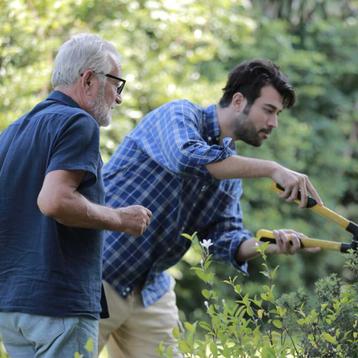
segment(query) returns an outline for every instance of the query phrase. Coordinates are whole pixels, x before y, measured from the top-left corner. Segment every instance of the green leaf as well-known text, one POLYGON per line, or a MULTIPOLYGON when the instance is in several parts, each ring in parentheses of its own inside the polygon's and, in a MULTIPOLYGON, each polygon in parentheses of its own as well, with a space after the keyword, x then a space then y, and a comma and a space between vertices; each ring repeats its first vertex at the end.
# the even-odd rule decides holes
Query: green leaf
POLYGON ((287 309, 284 307, 280 306, 276 306, 276 311, 279 316, 282 317, 287 313, 287 309))
POLYGON ((207 272, 203 271, 200 267, 193 267, 191 268, 201 280, 207 283, 212 283, 214 279, 214 276, 212 272, 207 272))
POLYGON ((184 326, 187 331, 191 333, 195 333, 196 329, 196 324, 194 324, 194 325, 188 322, 184 322, 184 326))
POLYGON ((201 321, 200 320, 199 325, 200 327, 208 331, 211 331, 211 327, 207 322, 201 321))
POLYGON ((332 344, 336 345, 337 343, 337 342, 336 338, 327 332, 323 332, 322 334, 322 338, 326 341, 332 344))
POLYGON ((238 294, 240 294, 242 290, 240 285, 238 284, 237 283, 234 287, 234 291, 238 294))
POLYGON ((212 291, 205 289, 202 290, 202 294, 206 299, 210 299, 211 298, 213 293, 212 292, 212 291))
POLYGON ((162 356, 163 356, 165 352, 165 347, 164 342, 160 342, 159 346, 158 346, 157 351, 161 357, 162 356))
POLYGON ((85 348, 87 352, 93 352, 94 348, 94 343, 92 338, 89 338, 86 343, 85 348))
POLYGON ((183 233, 180 235, 190 241, 193 241, 193 235, 185 234, 187 233, 183 233))
POLYGON ((174 338, 178 339, 180 336, 181 335, 180 330, 178 326, 174 327, 174 328, 172 332, 174 337, 174 338))
POLYGON ((269 346, 264 346, 262 350, 262 354, 261 358, 276 358, 276 354, 273 348, 269 346))
POLYGON ((263 316, 265 312, 265 310, 264 309, 259 309, 257 312, 258 317, 259 317, 261 320, 263 316))
POLYGON ((247 305, 246 307, 246 311, 249 316, 252 317, 254 316, 254 313, 250 305, 247 305))
POLYGON ((186 341, 180 341, 178 345, 179 345, 179 348, 182 353, 191 353, 192 351, 191 347, 189 345, 186 341))
POLYGON ((260 271, 261 274, 266 277, 270 279, 270 277, 271 277, 269 272, 267 271, 260 271))
POLYGON ((254 298, 252 301, 256 306, 261 307, 262 305, 262 300, 258 300, 255 296, 255 300, 254 298))
POLYGON ((247 307, 250 303, 249 302, 249 295, 247 294, 243 297, 242 301, 247 307))
POLYGON ((282 327, 282 322, 279 320, 273 320, 272 322, 275 327, 281 329, 282 327))
POLYGON ((217 357, 218 352, 217 348, 217 344, 214 342, 210 342, 210 350, 214 357, 217 357))

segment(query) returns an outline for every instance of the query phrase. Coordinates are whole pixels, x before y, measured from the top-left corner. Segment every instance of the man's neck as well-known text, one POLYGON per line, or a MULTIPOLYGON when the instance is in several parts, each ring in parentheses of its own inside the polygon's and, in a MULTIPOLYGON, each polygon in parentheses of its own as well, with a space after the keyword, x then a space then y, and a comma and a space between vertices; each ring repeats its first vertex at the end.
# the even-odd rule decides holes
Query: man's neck
POLYGON ((230 106, 228 107, 220 107, 220 105, 217 105, 217 113, 218 123, 220 130, 220 143, 222 143, 224 138, 227 137, 233 138, 235 140, 234 136, 233 135, 233 131, 231 127, 230 129, 230 123, 231 111, 230 106))
POLYGON ((61 92, 68 96, 80 106, 81 108, 90 113, 87 107, 86 102, 83 97, 80 93, 82 93, 78 90, 76 82, 72 85, 68 86, 58 86, 54 89, 61 92))

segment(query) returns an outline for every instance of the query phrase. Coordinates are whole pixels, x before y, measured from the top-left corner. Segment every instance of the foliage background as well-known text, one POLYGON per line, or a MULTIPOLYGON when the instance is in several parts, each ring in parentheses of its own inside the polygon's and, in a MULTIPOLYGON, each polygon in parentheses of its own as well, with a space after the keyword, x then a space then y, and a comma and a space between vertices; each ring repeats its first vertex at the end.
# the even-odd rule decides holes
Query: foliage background
MULTIPOLYGON (((358 140, 357 4, 354 0, 220 0, 0 0, 0 132, 50 92, 50 74, 56 49, 72 34, 87 31, 98 33, 115 44, 123 57, 123 76, 128 80, 123 103, 114 113, 114 121, 110 128, 102 130, 102 151, 105 162, 127 132, 150 110, 172 99, 186 98, 204 106, 219 100, 229 69, 243 60, 255 57, 266 57, 276 62, 289 77, 297 89, 298 103, 292 110, 284 112, 280 118, 280 127, 260 150, 238 144, 239 154, 276 160, 292 169, 309 174, 328 207, 353 220, 358 221, 358 140)), ((242 202, 246 227, 254 231, 260 228, 293 228, 313 237, 350 241, 350 237, 334 224, 311 213, 279 200, 270 189, 270 182, 266 180, 245 180, 245 194, 242 202)), ((278 292, 287 292, 300 286, 310 291, 315 280, 332 272, 345 273, 342 269, 342 254, 323 252, 317 255, 271 258, 272 264, 282 266, 278 279, 278 292)), ((202 300, 198 283, 194 275, 188 270, 194 255, 191 251, 172 271, 177 278, 178 302, 184 316, 190 313, 193 319, 202 315, 202 300)), ((260 283, 258 262, 253 262, 249 279, 242 278, 245 289, 253 294, 260 283)), ((217 264, 218 278, 234 272, 224 264, 217 264)), ((230 293, 222 292, 223 297, 230 293)))

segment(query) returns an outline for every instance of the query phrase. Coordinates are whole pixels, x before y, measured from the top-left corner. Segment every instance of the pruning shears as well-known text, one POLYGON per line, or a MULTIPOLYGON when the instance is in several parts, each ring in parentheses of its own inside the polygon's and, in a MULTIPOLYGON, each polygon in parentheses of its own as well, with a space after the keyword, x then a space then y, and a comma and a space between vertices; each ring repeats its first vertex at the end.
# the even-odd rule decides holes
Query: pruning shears
MULTIPOLYGON (((334 222, 353 235, 352 242, 350 243, 344 243, 310 238, 306 236, 300 237, 301 246, 302 248, 317 247, 330 250, 339 251, 344 253, 351 249, 358 250, 358 224, 345 218, 332 210, 322 205, 318 205, 315 199, 309 196, 305 207, 334 222)), ((257 231, 256 236, 260 241, 275 243, 275 238, 272 231, 263 229, 257 231)), ((277 192, 281 192, 285 190, 279 184, 273 183, 273 190, 277 192)), ((300 203, 300 196, 298 195, 296 203, 300 203)))

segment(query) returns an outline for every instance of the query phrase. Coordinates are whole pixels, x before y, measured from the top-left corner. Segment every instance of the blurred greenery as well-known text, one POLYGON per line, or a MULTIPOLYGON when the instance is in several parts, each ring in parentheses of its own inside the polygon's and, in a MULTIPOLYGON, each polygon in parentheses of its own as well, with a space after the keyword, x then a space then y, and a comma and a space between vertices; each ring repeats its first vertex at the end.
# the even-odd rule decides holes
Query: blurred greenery
MULTIPOLYGON (((276 160, 294 170, 307 173, 319 191, 326 205, 349 219, 358 221, 358 101, 357 46, 358 34, 356 1, 350 0, 174 0, 0 0, 0 131, 46 96, 50 89, 50 76, 53 58, 59 45, 72 34, 87 31, 98 33, 115 44, 122 55, 123 75, 128 81, 123 98, 125 102, 114 112, 114 121, 110 128, 102 130, 102 151, 105 162, 125 135, 148 111, 172 99, 186 98, 204 106, 218 101, 229 70, 243 60, 255 57, 269 58, 280 65, 297 89, 298 101, 294 108, 281 114, 279 128, 261 149, 238 144, 239 154, 276 160)), ((245 180, 245 193, 242 202, 246 227, 254 231, 260 228, 292 228, 321 239, 350 241, 351 237, 333 223, 321 218, 307 210, 299 210, 297 206, 280 200, 270 189, 270 182, 266 180, 245 180)), ((278 278, 278 289, 283 293, 300 286, 310 291, 313 282, 333 272, 341 272, 344 258, 342 254, 323 252, 316 255, 303 254, 299 256, 270 258, 274 264, 283 267, 278 278)), ((179 306, 184 314, 201 315, 202 300, 196 279, 188 269, 193 253, 189 253, 173 270, 178 279, 177 288, 179 306)), ((252 262, 249 278, 242 278, 245 289, 255 293, 259 284, 259 263, 252 262)), ((227 265, 217 264, 218 277, 229 274, 227 265)))

